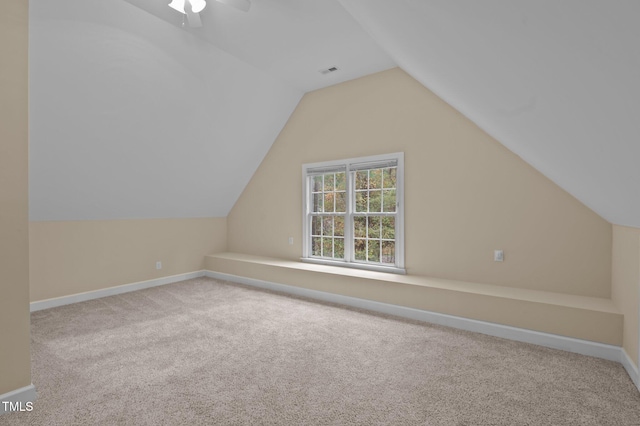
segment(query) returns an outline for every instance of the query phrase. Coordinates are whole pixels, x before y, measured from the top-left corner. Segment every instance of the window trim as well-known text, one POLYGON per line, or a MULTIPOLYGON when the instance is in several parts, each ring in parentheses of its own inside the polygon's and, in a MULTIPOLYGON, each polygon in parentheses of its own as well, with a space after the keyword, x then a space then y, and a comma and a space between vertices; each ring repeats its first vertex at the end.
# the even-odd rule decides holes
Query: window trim
POLYGON ((302 221, 303 225, 302 246, 303 247, 301 261, 311 263, 352 268, 357 269, 402 274, 406 274, 404 260, 404 152, 386 154, 304 164, 302 166, 302 221), (370 263, 366 263, 353 261, 350 257, 353 246, 353 201, 351 194, 355 198, 354 180, 351 175, 353 171, 360 169, 369 162, 373 165, 392 161, 396 162, 396 209, 395 256, 396 264, 392 266, 370 263), (341 167, 346 171, 347 196, 344 236, 345 242, 345 260, 325 259, 311 256, 311 197, 310 174, 326 169, 328 173, 341 167), (349 250, 347 250, 347 239, 349 243, 349 250))

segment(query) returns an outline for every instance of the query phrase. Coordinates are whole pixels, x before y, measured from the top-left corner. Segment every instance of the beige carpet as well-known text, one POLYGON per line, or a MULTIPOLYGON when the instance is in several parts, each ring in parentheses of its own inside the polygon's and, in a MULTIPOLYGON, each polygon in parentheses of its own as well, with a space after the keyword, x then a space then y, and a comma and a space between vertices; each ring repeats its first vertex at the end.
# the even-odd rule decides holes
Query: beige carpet
POLYGON ((640 396, 621 364, 492 337, 295 298, 204 278, 37 312, 32 315, 33 382, 40 394, 32 413, 13 413, 0 416, 0 425, 188 425, 301 424, 486 425, 640 425, 640 396))

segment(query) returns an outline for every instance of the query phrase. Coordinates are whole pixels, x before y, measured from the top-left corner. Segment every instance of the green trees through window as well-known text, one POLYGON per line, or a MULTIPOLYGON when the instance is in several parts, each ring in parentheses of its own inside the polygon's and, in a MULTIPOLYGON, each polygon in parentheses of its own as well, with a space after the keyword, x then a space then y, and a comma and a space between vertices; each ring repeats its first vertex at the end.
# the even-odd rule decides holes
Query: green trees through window
POLYGON ((306 199, 305 226, 306 243, 304 257, 354 263, 397 267, 403 267, 403 259, 398 259, 402 233, 399 197, 401 190, 400 179, 403 154, 393 154, 388 158, 365 161, 371 158, 320 165, 322 167, 305 166, 305 195, 306 199))
POLYGON ((397 210, 396 201, 396 183, 397 167, 388 167, 375 169, 359 170, 355 172, 355 212, 353 217, 354 231, 354 244, 355 260, 395 265, 395 214, 397 210))
POLYGON ((346 210, 346 172, 339 172, 313 176, 312 181, 312 195, 313 199, 311 235, 312 249, 312 256, 334 259, 345 259, 344 241, 345 235, 344 231, 346 210))

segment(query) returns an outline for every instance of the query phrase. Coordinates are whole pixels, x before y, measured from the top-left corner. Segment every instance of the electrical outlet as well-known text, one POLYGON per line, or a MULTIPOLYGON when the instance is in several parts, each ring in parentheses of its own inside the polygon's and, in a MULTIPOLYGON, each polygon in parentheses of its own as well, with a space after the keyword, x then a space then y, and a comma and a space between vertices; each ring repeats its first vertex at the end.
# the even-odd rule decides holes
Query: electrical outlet
POLYGON ((294 239, 293 241, 293 237, 289 237, 288 239, 288 243, 289 245, 293 245, 294 239))
POLYGON ((162 269, 162 263, 161 261, 157 261, 156 264, 156 269, 158 270, 162 269))
POLYGON ((499 262, 505 261, 504 260, 504 254, 503 250, 494 250, 494 261, 499 262))

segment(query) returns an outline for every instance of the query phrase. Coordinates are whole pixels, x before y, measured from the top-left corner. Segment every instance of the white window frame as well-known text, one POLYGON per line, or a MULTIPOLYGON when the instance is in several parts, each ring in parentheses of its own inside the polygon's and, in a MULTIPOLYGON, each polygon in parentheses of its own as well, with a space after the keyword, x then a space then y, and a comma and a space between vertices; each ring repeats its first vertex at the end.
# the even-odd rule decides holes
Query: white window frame
POLYGON ((302 193, 303 235, 302 240, 303 246, 302 261, 312 263, 347 267, 359 269, 394 273, 399 274, 406 274, 404 259, 404 152, 387 154, 306 164, 302 166, 302 193), (354 181, 355 171, 370 163, 373 169, 379 164, 396 162, 396 203, 395 226, 395 266, 355 261, 353 230, 353 219, 355 215, 355 185, 354 181), (311 221, 312 215, 312 181, 314 174, 310 174, 310 170, 318 171, 325 168, 328 172, 342 168, 346 171, 346 181, 347 193, 344 231, 345 247, 345 260, 312 257, 311 221))

